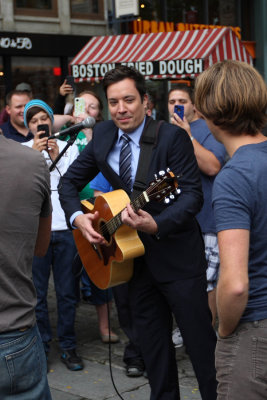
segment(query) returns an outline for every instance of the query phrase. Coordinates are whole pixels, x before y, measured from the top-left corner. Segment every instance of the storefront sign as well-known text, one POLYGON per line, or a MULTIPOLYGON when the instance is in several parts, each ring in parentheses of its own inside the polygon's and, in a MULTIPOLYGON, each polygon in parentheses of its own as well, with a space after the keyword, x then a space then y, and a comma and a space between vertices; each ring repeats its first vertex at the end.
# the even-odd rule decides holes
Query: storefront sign
MULTIPOLYGON (((183 31, 190 30, 213 29, 222 28, 226 26, 210 25, 201 24, 179 23, 175 24, 172 22, 155 21, 139 20, 133 20, 133 34, 153 33, 164 32, 183 31)), ((239 39, 241 39, 241 28, 237 27, 229 26, 236 34, 239 39)))
POLYGON ((32 47, 32 42, 30 38, 26 37, 13 37, 15 38, 7 37, 1 37, 0 40, 0 48, 6 49, 11 48, 20 50, 21 49, 25 49, 30 50, 32 47))
POLYGON ((170 60, 138 62, 116 63, 91 64, 83 65, 72 65, 72 74, 75 79, 84 78, 103 78, 106 72, 114 68, 118 65, 126 65, 131 67, 135 67, 140 72, 147 77, 155 75, 181 75, 200 74, 204 69, 204 61, 201 59, 182 59, 180 60, 170 60))
POLYGON ((29 33, 29 34, 18 32, 0 32, 0 48, 2 56, 8 55, 11 56, 24 56, 55 57, 69 57, 73 56, 87 43, 91 36, 62 35, 46 34, 35 34, 29 33), (50 44, 53 43, 53 46, 50 44))
POLYGON ((137 0, 115 0, 115 6, 116 14, 116 18, 118 18, 121 16, 127 15, 129 14, 138 15, 139 13, 139 1, 137 0))

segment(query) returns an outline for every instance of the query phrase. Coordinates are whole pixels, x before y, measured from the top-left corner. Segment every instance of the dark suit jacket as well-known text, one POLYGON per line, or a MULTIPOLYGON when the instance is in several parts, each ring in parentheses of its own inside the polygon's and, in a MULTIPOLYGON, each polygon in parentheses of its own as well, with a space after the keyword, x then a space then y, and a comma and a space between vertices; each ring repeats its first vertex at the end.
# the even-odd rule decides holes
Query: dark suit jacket
MULTIPOLYGON (((203 242, 199 227, 194 217, 202 207, 203 199, 199 171, 190 138, 184 130, 168 123, 163 123, 159 129, 157 141, 153 149, 149 171, 147 179, 147 184, 153 181, 155 173, 168 168, 176 175, 182 175, 178 182, 182 192, 177 200, 169 205, 153 202, 148 203, 144 209, 150 213, 156 221, 159 229, 159 240, 154 236, 139 232, 140 237, 144 244, 146 251, 143 260, 158 281, 165 281, 188 278, 205 273, 206 265, 203 242)), ((59 186, 60 200, 68 222, 72 214, 81 208, 78 192, 101 171, 105 177, 115 189, 127 189, 120 178, 107 163, 107 157, 117 138, 117 128, 112 121, 100 122, 95 126, 92 140, 73 163, 61 180, 59 186)))

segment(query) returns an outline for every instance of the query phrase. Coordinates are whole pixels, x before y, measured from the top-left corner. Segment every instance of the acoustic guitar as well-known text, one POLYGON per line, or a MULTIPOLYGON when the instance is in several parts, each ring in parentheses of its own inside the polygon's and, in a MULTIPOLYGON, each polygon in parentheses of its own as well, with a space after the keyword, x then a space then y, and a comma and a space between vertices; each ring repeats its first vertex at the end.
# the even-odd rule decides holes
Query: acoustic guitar
POLYGON ((126 192, 121 189, 99 195, 96 199, 94 205, 86 200, 82 201, 82 208, 84 213, 89 213, 99 212, 99 216, 98 220, 93 222, 93 227, 97 231, 106 239, 107 245, 95 245, 86 240, 78 229, 73 231, 75 242, 83 265, 90 278, 97 287, 104 289, 124 283, 131 279, 133 272, 133 259, 143 255, 145 250, 136 230, 129 227, 122 223, 121 218, 121 212, 129 202, 135 211, 139 210, 152 200, 169 202, 174 197, 174 193, 179 194, 177 177, 171 172, 160 171, 159 176, 154 181, 150 183, 149 187, 131 202, 126 192), (166 197, 170 195, 170 199, 166 197))

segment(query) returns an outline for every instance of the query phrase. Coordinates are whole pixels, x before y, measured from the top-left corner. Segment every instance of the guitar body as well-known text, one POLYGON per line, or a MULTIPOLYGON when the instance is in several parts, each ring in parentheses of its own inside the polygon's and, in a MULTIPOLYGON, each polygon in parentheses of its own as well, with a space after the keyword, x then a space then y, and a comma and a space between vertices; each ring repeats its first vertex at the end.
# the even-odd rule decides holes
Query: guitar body
MULTIPOLYGON (((78 251, 83 265, 88 275, 95 285, 101 289, 106 289, 126 282, 131 279, 133 272, 133 259, 144 254, 144 247, 137 233, 137 231, 123 224, 110 237, 108 234, 104 236, 108 242, 108 245, 91 245, 83 236, 79 230, 74 230, 73 233, 76 245, 78 251)), ((117 190, 100 195, 96 198, 94 206, 89 201, 82 201, 83 213, 99 211, 99 219, 94 224, 94 229, 102 234, 101 229, 106 222, 111 220, 116 215, 125 208, 126 204, 131 201, 125 191, 121 190, 117 190)))

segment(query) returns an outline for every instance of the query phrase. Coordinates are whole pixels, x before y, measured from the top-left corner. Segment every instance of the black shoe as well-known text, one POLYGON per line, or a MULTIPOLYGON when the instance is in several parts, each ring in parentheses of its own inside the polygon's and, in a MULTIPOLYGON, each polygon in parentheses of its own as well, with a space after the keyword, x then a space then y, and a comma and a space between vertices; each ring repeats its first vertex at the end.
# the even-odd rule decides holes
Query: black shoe
POLYGON ((82 370, 84 367, 82 359, 76 354, 76 350, 74 349, 70 349, 72 350, 65 350, 61 355, 61 361, 66 364, 67 368, 71 370, 71 371, 75 371, 82 370))
POLYGON ((126 375, 129 377, 139 377, 143 375, 145 370, 144 362, 142 360, 138 359, 133 359, 128 362, 126 366, 126 375))
POLYGON ((83 302, 84 302, 90 305, 94 305, 92 301, 92 296, 90 296, 82 295, 82 298, 83 302))

